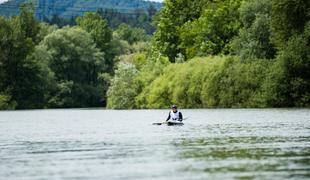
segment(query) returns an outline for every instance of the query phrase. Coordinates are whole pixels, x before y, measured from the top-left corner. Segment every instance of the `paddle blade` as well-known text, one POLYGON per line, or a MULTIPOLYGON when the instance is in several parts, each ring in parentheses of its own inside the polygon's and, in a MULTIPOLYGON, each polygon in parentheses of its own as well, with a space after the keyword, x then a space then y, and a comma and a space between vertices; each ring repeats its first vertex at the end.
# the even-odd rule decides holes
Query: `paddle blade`
POLYGON ((166 124, 165 120, 164 122, 158 123, 153 123, 153 125, 161 125, 166 124))

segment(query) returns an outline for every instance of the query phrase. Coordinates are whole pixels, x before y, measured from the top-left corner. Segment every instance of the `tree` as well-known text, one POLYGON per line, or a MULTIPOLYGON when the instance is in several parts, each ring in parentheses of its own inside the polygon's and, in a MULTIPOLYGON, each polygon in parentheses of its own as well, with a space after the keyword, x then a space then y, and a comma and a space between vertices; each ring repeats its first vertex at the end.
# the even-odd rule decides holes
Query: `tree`
POLYGON ((45 95, 48 88, 47 82, 49 81, 46 75, 46 64, 40 61, 36 61, 31 58, 35 43, 37 30, 36 28, 38 25, 36 21, 34 21, 33 12, 26 12, 28 8, 21 8, 23 17, 20 16, 9 19, 0 18, 0 58, 0 69, 1 75, 0 92, 6 92, 8 98, 6 98, 9 102, 18 105, 15 107, 19 109, 30 108, 43 108, 46 101, 45 95), (31 29, 32 25, 36 29, 31 29))
POLYGON ((39 25, 39 29, 40 29, 36 37, 38 42, 41 42, 45 37, 46 36, 51 33, 58 29, 59 28, 55 25, 50 25, 46 23, 40 23, 39 25))
POLYGON ((310 19, 310 1, 304 0, 281 0, 276 1, 272 1, 272 20, 271 24, 272 28, 272 40, 274 43, 278 48, 282 48, 286 46, 286 42, 295 34, 301 34, 304 30, 305 25, 310 19))
POLYGON ((107 107, 109 108, 120 109, 127 108, 125 109, 130 109, 135 108, 135 98, 138 94, 138 87, 135 83, 135 79, 138 75, 138 71, 133 64, 127 63, 120 63, 115 73, 115 76, 108 91, 108 102, 107 107))
POLYGON ((111 51, 112 30, 109 27, 107 21, 101 18, 99 14, 95 13, 86 13, 83 17, 79 17, 76 19, 77 25, 89 33, 96 44, 96 47, 101 50, 104 54, 104 57, 106 61, 107 65, 106 67, 109 72, 113 72, 113 68, 114 64, 113 59, 114 59, 114 55, 111 51))
POLYGON ((184 23, 192 21, 200 17, 202 9, 205 7, 207 0, 166 0, 165 5, 161 11, 160 11, 159 15, 155 20, 156 27, 157 29, 153 37, 153 44, 157 50, 158 50, 164 55, 168 57, 171 62, 174 62, 177 54, 182 53, 178 45, 181 43, 178 30, 184 23))
POLYGON ((57 84, 57 89, 52 93, 48 104, 52 107, 76 107, 103 106, 102 98, 105 94, 105 89, 101 89, 100 81, 98 77, 100 73, 103 73, 106 68, 103 53, 97 48, 92 39, 90 34, 80 28, 75 27, 75 28, 66 27, 49 34, 36 48, 35 57, 49 62, 49 66, 54 73, 54 77, 57 84))
POLYGON ((18 15, 18 19, 20 19, 20 22, 21 30, 24 31, 26 37, 31 38, 33 42, 37 43, 39 42, 37 39, 37 35, 40 30, 40 28, 39 24, 35 18, 34 15, 35 12, 34 5, 30 3, 29 4, 25 4, 21 5, 20 10, 21 11, 19 17, 18 15))
POLYGON ((309 72, 310 66, 310 20, 305 27, 305 31, 301 34, 292 36, 288 41, 286 46, 280 51, 275 63, 271 70, 270 74, 267 78, 265 85, 266 99, 269 106, 284 107, 305 107, 310 106, 310 70, 309 72))
POLYGON ((157 25, 157 30, 154 35, 153 42, 155 48, 165 55, 169 57, 170 61, 174 62, 179 53, 181 54, 187 59, 197 56, 214 55, 222 53, 227 55, 229 51, 229 47, 228 45, 231 39, 237 34, 241 24, 239 20, 239 15, 238 10, 241 0, 237 0, 213 1, 209 0, 197 1, 181 0, 173 1, 168 0, 159 15, 157 25))
POLYGON ((244 28, 240 28, 238 36, 234 38, 231 44, 231 53, 240 56, 242 60, 249 59, 257 59, 255 58, 263 59, 267 58, 268 59, 273 59, 275 55, 275 50, 274 45, 270 42, 271 32, 270 24, 271 20, 271 7, 272 3, 268 0, 253 0, 249 1, 244 1, 239 9, 240 13, 240 18, 244 28))
POLYGON ((186 56, 186 58, 192 58, 195 56, 202 56, 222 54, 229 54, 229 44, 233 37, 237 35, 241 25, 239 18, 239 14, 238 10, 240 6, 241 0, 225 0, 223 1, 210 1, 206 6, 200 17, 196 20, 189 22, 185 23, 179 30, 181 43, 180 43, 179 48, 182 54, 186 56))
MULTIPOLYGON (((137 9, 132 12, 125 13, 121 12, 116 9, 105 9, 99 8, 97 12, 102 18, 106 19, 108 23, 111 28, 115 29, 119 26, 124 23, 130 25, 131 27, 140 28, 144 29, 149 35, 154 33, 155 29, 151 24, 152 18, 153 20, 153 15, 151 16, 147 14, 145 10, 137 9)), ((153 14, 155 9, 148 9, 151 11, 147 11, 152 14, 153 14)))
POLYGON ((115 32, 120 38, 121 39, 126 41, 130 44, 132 45, 133 44, 140 41, 147 41, 148 39, 148 37, 145 31, 146 30, 144 30, 140 28, 135 28, 129 26, 129 25, 122 23, 115 31, 115 32))

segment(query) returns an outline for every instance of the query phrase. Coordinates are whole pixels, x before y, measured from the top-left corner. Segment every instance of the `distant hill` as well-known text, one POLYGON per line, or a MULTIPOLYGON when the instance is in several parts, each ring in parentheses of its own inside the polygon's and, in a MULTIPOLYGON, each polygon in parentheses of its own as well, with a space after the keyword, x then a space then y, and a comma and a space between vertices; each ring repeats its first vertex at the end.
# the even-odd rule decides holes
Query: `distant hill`
POLYGON ((7 16, 18 15, 19 11, 19 6, 23 3, 29 3, 29 2, 33 3, 36 9, 36 17, 41 20, 44 18, 50 18, 56 15, 62 18, 66 18, 68 19, 72 17, 83 15, 85 12, 102 10, 109 9, 113 9, 120 13, 128 13, 128 14, 136 12, 137 10, 141 10, 148 11, 150 7, 154 8, 158 10, 162 7, 162 3, 140 0, 11 0, 0 5, 0 15, 7 16))

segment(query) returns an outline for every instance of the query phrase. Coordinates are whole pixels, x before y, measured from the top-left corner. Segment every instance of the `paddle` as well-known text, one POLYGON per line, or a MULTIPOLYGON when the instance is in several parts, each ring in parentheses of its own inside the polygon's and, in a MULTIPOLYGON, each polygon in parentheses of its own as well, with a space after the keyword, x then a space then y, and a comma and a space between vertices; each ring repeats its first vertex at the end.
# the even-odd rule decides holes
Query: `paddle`
POLYGON ((163 123, 154 123, 151 125, 162 125, 167 123, 165 122, 161 122, 163 123))
MULTIPOLYGON (((164 122, 158 123, 152 123, 152 125, 160 125, 167 124, 167 122, 165 120, 164 122)), ((185 120, 189 118, 190 117, 187 117, 183 119, 181 120, 185 120)))

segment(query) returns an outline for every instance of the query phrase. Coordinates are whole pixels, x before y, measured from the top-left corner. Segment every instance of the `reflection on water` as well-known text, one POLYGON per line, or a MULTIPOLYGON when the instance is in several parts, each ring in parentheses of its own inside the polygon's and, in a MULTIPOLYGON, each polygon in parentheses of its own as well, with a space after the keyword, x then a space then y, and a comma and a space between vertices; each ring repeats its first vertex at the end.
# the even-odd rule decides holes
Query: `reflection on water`
POLYGON ((239 178, 269 178, 276 174, 282 178, 293 178, 310 177, 310 164, 309 137, 296 137, 292 138, 286 137, 225 137, 221 138, 207 138, 190 140, 184 139, 179 143, 175 144, 178 149, 181 149, 178 154, 180 159, 188 159, 201 162, 198 167, 187 168, 187 170, 204 172, 216 176, 220 176, 224 173, 231 173, 230 177, 239 178))
MULTIPOLYGON (((226 119, 219 122, 210 122, 206 125, 202 124, 193 128, 192 132, 201 132, 190 137, 184 138, 180 138, 172 144, 177 148, 177 158, 187 163, 183 169, 197 174, 205 174, 200 176, 206 178, 225 178, 248 179, 305 179, 310 178, 310 135, 309 116, 302 121, 302 118, 295 116, 295 121, 290 121, 290 117, 286 117, 284 112, 283 117, 274 119, 269 116, 265 116, 261 113, 261 118, 253 117, 254 121, 250 120, 239 123, 235 121, 227 122, 226 119)), ((271 115, 275 118, 277 113, 271 115)))
POLYGON ((167 111, 161 110, 114 111, 104 110, 53 110, 31 111, 12 111, 0 112, 0 177, 7 179, 310 179, 310 110, 287 110, 283 109, 245 110, 240 109, 230 110, 182 110, 183 114, 190 117, 182 127, 160 126, 152 126, 152 122, 158 122, 167 115, 167 111))

